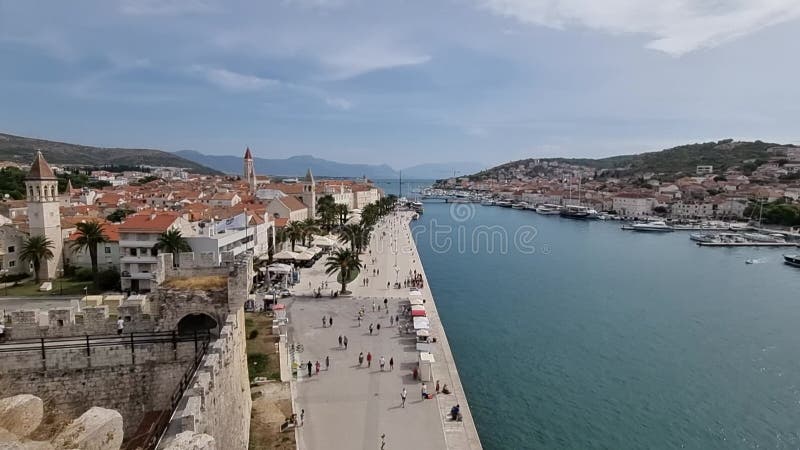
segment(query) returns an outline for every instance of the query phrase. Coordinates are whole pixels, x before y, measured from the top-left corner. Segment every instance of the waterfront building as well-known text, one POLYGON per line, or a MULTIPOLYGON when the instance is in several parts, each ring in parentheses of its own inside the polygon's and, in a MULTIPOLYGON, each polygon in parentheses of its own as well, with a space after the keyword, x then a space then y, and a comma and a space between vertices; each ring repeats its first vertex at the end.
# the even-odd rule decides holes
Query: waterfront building
POLYGON ((624 217, 634 217, 639 218, 651 215, 656 202, 652 196, 636 193, 617 193, 612 200, 612 209, 620 215, 624 217))
POLYGON ((51 168, 44 158, 41 152, 37 151, 32 166, 25 180, 27 198, 29 231, 29 236, 44 236, 52 242, 51 250, 54 257, 42 262, 39 272, 39 276, 41 280, 56 279, 58 271, 62 269, 62 253, 63 241, 61 227, 61 221, 59 208, 60 202, 58 191, 58 181, 51 168))
POLYGON ((681 218, 710 218, 714 216, 716 208, 714 203, 699 201, 694 202, 690 201, 680 201, 672 204, 672 215, 681 218))

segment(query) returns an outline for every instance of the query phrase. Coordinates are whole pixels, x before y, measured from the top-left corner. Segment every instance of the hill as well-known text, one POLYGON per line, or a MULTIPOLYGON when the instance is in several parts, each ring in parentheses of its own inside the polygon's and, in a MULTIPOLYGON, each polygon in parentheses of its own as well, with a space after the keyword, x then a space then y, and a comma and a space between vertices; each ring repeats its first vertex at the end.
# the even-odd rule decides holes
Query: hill
MULTIPOLYGON (((396 177, 395 171, 387 165, 352 164, 336 162, 314 157, 309 155, 301 155, 282 159, 254 158, 254 165, 257 174, 268 174, 274 176, 302 177, 309 168, 315 176, 336 177, 359 177, 366 176, 373 179, 396 177)), ((242 156, 218 155, 208 155, 192 150, 180 150, 176 155, 207 166, 214 167, 226 173, 239 175, 242 171, 242 156)))
MULTIPOLYGON (((758 141, 746 142, 726 139, 721 141, 689 144, 658 151, 631 155, 623 155, 597 159, 553 158, 539 159, 539 161, 556 162, 616 171, 620 175, 631 175, 650 172, 660 174, 686 174, 695 173, 697 165, 713 165, 716 173, 734 167, 742 167, 747 172, 747 161, 752 160, 763 162, 772 157, 781 156, 780 148, 787 148, 795 146, 758 141)), ((473 177, 491 176, 499 171, 522 164, 526 164, 535 160, 531 158, 507 163, 473 175, 473 177)))
POLYGON ((221 172, 181 157, 172 153, 153 149, 107 148, 95 147, 51 141, 0 133, 0 160, 12 161, 25 164, 29 164, 33 159, 36 151, 40 149, 48 162, 58 165, 105 166, 109 165, 130 166, 156 166, 185 168, 194 173, 207 174, 221 174, 221 172))

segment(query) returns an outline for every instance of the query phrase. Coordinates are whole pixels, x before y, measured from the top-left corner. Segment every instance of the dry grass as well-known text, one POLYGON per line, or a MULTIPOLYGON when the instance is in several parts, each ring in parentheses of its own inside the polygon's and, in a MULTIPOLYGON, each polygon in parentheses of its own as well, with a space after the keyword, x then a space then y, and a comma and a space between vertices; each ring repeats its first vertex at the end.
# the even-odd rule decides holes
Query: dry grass
POLYGON ((183 289, 198 289, 203 290, 227 287, 227 277, 223 275, 211 275, 209 276, 201 276, 186 278, 173 278, 166 280, 163 284, 166 288, 183 289))

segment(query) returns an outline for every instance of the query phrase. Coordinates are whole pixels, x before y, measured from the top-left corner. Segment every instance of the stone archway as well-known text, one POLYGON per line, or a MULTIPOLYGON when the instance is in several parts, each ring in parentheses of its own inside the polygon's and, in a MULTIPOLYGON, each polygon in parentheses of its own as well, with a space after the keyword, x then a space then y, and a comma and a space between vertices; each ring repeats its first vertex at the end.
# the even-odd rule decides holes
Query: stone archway
POLYGON ((215 336, 219 335, 219 330, 220 326, 218 320, 208 314, 202 313, 192 313, 186 315, 178 321, 177 328, 179 335, 191 335, 195 333, 209 333, 215 336))

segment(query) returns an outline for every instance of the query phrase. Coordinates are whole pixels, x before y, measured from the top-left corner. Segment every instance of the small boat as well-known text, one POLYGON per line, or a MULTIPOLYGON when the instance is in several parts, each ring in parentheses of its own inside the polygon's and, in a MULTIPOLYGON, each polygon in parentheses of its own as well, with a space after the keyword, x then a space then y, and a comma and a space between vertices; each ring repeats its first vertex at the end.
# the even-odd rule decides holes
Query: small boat
POLYGON ((754 264, 756 261, 752 259, 747 259, 749 260, 745 260, 745 264, 754 264))
POLYGON ((648 232, 670 232, 675 231, 673 227, 668 225, 663 221, 653 221, 653 222, 633 224, 631 228, 633 231, 648 232))
POLYGON ((512 209, 526 209, 528 205, 526 202, 518 202, 511 205, 512 209))
POLYGON ((509 201, 499 201, 495 202, 495 205, 502 207, 508 208, 512 207, 512 203, 509 201))
POLYGON ((480 203, 485 206, 491 206, 495 204, 495 203, 493 200, 489 199, 483 199, 480 203))
POLYGON ((716 239, 716 235, 715 234, 705 233, 693 233, 689 235, 690 239, 691 240, 697 242, 712 242, 716 239))
POLYGON ((572 205, 567 205, 559 213, 561 217, 579 220, 586 220, 590 218, 590 213, 588 208, 582 206, 572 205))
POLYGON ((796 254, 792 255, 783 255, 785 264, 795 267, 800 267, 800 254, 796 254))
POLYGON ((561 207, 559 205, 549 204, 541 204, 534 209, 538 214, 547 215, 556 215, 560 214, 561 207))

